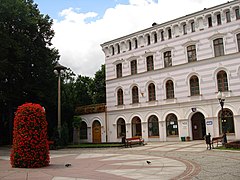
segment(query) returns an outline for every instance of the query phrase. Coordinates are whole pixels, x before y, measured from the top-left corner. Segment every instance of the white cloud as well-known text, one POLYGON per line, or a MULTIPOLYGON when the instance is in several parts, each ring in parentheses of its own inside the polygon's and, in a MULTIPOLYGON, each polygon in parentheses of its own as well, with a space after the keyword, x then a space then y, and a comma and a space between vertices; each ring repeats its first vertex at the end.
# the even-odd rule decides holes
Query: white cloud
POLYGON ((226 2, 225 0, 180 0, 130 0, 128 5, 119 4, 112 8, 107 9, 101 18, 94 12, 81 13, 80 9, 69 8, 64 10, 59 14, 62 16, 62 20, 54 21, 53 29, 55 30, 55 36, 53 40, 53 44, 59 51, 61 56, 60 63, 70 68, 77 74, 88 76, 93 76, 97 70, 99 70, 105 59, 100 44, 113 39, 150 27, 153 22, 162 23, 188 14, 226 2))

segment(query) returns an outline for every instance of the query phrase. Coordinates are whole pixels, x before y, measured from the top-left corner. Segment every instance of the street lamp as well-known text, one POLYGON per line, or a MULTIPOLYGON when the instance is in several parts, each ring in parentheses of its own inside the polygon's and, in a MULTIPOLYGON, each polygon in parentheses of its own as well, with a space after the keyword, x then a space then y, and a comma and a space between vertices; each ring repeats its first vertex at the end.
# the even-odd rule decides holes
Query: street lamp
POLYGON ((57 63, 54 67, 54 72, 58 77, 58 127, 57 125, 58 129, 59 137, 61 137, 61 75, 64 71, 67 68, 61 65, 57 62, 57 63))
POLYGON ((224 132, 223 133, 223 139, 222 141, 223 145, 227 143, 226 128, 227 128, 226 125, 227 121, 224 117, 223 107, 224 107, 225 96, 224 93, 219 91, 217 95, 217 97, 221 106, 221 118, 222 128, 224 132))

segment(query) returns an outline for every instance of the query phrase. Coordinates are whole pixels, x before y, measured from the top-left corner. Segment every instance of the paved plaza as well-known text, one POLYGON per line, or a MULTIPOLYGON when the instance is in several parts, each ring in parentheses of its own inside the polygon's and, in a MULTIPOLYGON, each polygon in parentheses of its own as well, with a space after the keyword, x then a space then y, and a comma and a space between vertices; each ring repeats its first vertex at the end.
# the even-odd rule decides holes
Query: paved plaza
POLYGON ((170 179, 175 180, 185 179, 202 180, 218 180, 240 180, 240 151, 207 150, 206 145, 204 141, 191 141, 187 142, 162 142, 148 143, 144 146, 135 146, 131 148, 90 148, 50 150, 51 159, 50 166, 42 168, 31 169, 19 168, 11 168, 9 158, 10 150, 6 147, 0 147, 0 179, 3 180, 124 180, 159 180, 166 180, 170 179), (66 168, 65 164, 71 165, 66 168))

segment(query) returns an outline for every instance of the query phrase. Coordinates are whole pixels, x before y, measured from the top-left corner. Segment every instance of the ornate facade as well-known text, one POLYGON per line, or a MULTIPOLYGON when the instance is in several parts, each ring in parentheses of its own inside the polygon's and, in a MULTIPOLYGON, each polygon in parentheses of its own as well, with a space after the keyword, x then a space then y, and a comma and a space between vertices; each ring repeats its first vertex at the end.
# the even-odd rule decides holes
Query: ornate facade
MULTIPOLYGON (((106 74, 106 90, 107 98, 106 111, 102 119, 98 119, 101 125, 102 138, 109 142, 120 142, 122 136, 130 137, 139 136, 143 137, 147 141, 177 141, 184 137, 190 137, 191 140, 203 139, 206 134, 210 133, 212 137, 221 135, 225 131, 229 139, 240 139, 240 13, 239 15, 240 4, 238 0, 234 0, 214 7, 204 9, 198 12, 187 15, 161 24, 153 23, 151 27, 102 44, 100 44, 105 54, 106 74), (225 97, 224 106, 222 109, 216 96, 220 90, 225 97)), ((84 121, 89 122, 88 118, 83 116, 84 121)), ((93 126, 90 122, 89 127, 93 126)))

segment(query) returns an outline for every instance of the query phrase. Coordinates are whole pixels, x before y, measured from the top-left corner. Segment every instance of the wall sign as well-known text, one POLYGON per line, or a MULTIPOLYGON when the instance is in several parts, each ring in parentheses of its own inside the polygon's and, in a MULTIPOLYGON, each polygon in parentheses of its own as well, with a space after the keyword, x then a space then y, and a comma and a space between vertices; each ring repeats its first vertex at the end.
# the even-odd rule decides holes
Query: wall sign
POLYGON ((214 123, 211 121, 206 121, 206 125, 212 125, 214 123))

